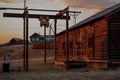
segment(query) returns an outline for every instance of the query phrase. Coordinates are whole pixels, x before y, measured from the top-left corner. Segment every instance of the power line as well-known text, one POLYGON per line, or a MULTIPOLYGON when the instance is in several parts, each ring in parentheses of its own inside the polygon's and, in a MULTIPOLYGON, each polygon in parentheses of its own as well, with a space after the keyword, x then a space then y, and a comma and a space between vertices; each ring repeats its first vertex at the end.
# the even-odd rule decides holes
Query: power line
POLYGON ((76 25, 76 20, 78 15, 80 14, 78 13, 73 12, 75 13, 69 15, 72 16, 74 18, 74 22, 76 25))
POLYGON ((24 10, 26 7, 26 0, 24 0, 24 10))
POLYGON ((90 7, 86 7, 74 6, 70 6, 76 8, 80 8, 91 9, 106 9, 104 8, 100 8, 90 7))

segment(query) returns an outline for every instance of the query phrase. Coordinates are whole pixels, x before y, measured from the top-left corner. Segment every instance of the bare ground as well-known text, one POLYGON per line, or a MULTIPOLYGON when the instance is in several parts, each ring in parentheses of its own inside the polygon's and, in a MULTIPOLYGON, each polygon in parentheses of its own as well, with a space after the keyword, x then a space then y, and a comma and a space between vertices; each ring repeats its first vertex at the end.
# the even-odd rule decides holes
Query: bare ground
MULTIPOLYGON (((3 73, 1 70, 3 68, 0 68, 0 76, 0 80, 120 80, 120 69, 114 70, 91 70, 87 68, 79 68, 66 70, 60 69, 56 69, 54 65, 54 61, 53 59, 49 59, 47 60, 47 64, 44 64, 43 60, 37 59, 39 60, 30 60, 29 63, 29 71, 23 71, 18 67, 22 67, 22 61, 14 62, 11 63, 10 71, 11 69, 10 73, 3 73)), ((1 64, 0 66, 2 66, 1 64)))
POLYGON ((49 71, 42 71, 44 70, 40 71, 41 70, 35 71, 21 72, 19 72, 15 71, 17 72, 4 73, 0 73, 0 80, 120 80, 120 71, 116 71, 110 70, 106 71, 102 70, 98 71, 92 71, 94 70, 87 72, 85 71, 80 69, 72 70, 68 70, 66 71, 56 70, 55 69, 51 71, 47 70, 49 71))
MULTIPOLYGON (((54 57, 53 51, 48 50, 48 53, 50 53, 46 56, 51 57, 53 58, 48 58, 47 60, 47 64, 44 64, 43 57, 44 53, 43 55, 43 50, 32 50, 29 46, 29 53, 30 51, 29 55, 30 59, 29 60, 29 71, 22 71, 23 64, 22 59, 23 50, 22 46, 9 46, 8 48, 4 47, 0 48, 0 57, 3 57, 3 55, 9 52, 12 54, 12 59, 13 61, 11 62, 10 69, 11 70, 10 73, 3 73, 2 70, 2 64, 0 64, 0 80, 120 80, 120 69, 114 70, 90 70, 86 68, 79 68, 75 69, 63 70, 55 69, 53 55, 54 57), (18 59, 20 60, 17 60, 18 59)), ((1 59, 2 61, 2 58, 1 59)))
MULTIPOLYGON (((11 46, 5 47, 0 47, 0 60, 2 61, 5 54, 9 54, 7 53, 11 54, 11 58, 12 60, 16 60, 23 59, 23 45, 15 45, 11 46)), ((29 45, 29 51, 28 49, 29 55, 28 53, 29 58, 43 58, 44 56, 44 49, 33 49, 32 50, 31 45, 29 45)), ((54 50, 52 49, 47 49, 46 53, 47 51, 47 57, 54 57, 54 50)))

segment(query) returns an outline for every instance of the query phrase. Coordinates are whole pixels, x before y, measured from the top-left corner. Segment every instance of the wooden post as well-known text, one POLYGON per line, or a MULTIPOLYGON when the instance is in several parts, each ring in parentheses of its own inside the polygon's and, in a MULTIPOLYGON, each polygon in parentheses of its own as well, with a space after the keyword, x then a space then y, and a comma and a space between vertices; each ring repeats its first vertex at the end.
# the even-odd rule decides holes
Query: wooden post
POLYGON ((25 15, 25 11, 24 9, 24 13, 23 22, 23 37, 24 41, 23 50, 23 67, 25 71, 25 63, 26 65, 25 61, 26 63, 25 58, 25 53, 26 51, 25 46, 26 42, 25 44, 26 40, 25 34, 26 32, 26 26, 25 15))
POLYGON ((44 42, 45 40, 44 45, 44 64, 46 64, 46 26, 44 26, 44 40, 45 38, 44 42))
POLYGON ((69 23, 69 18, 68 20, 69 16, 69 6, 68 9, 66 13, 66 66, 67 64, 66 68, 68 68, 69 64, 69 38, 68 31, 69 33, 68 29, 69 23))
POLYGON ((28 43, 29 45, 28 38, 28 14, 27 7, 24 12, 25 16, 24 14, 24 70, 27 71, 28 71, 28 43))
POLYGON ((28 11, 26 11, 26 71, 28 71, 28 44, 29 46, 28 37, 28 11))
POLYGON ((54 19, 54 49, 55 53, 54 51, 55 55, 55 60, 57 60, 56 55, 57 47, 56 34, 57 30, 56 32, 57 23, 57 19, 54 19))

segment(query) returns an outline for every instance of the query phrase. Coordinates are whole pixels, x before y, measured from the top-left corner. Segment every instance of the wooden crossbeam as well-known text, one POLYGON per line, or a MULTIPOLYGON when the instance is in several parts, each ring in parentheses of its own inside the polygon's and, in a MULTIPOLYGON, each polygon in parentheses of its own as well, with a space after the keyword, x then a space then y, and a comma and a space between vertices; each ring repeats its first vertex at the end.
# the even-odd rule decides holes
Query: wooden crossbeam
MULTIPOLYGON (((39 18, 41 16, 49 16, 49 19, 66 19, 66 16, 61 16, 59 17, 55 15, 49 15, 37 14, 28 14, 28 17, 31 18, 39 18)), ((24 14, 16 13, 3 13, 3 17, 8 17, 19 18, 23 18, 24 16, 24 14)), ((70 15, 69 18, 70 20, 70 15)))
POLYGON ((67 12, 69 7, 66 7, 66 8, 62 10, 57 14, 55 15, 59 16, 63 15, 67 12))
MULTIPOLYGON (((52 10, 40 9, 28 9, 28 11, 38 11, 51 12, 60 12, 62 10, 52 10)), ((0 10, 24 10, 24 8, 12 8, 4 7, 0 7, 0 10)), ((69 13, 82 13, 79 11, 69 11, 69 13)))

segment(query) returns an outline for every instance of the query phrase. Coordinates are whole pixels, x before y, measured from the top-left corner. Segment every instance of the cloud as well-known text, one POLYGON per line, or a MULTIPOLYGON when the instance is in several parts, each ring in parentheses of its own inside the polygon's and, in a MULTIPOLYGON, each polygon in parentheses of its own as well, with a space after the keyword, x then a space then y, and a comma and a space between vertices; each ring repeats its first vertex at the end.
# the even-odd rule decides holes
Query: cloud
POLYGON ((61 0, 27 0, 27 4, 29 8, 35 8, 48 9, 56 9, 54 10, 58 9, 62 9, 67 6, 63 5, 66 4, 61 0), (34 5, 33 6, 33 4, 34 4, 34 5))
POLYGON ((20 2, 20 0, 0 0, 0 3, 15 3, 20 2))
POLYGON ((120 2, 119 0, 61 0, 71 7, 75 7, 88 8, 106 8, 111 6, 112 5, 116 4, 116 3, 120 2))
POLYGON ((12 2, 9 0, 0 0, 0 2, 7 3, 12 2))

